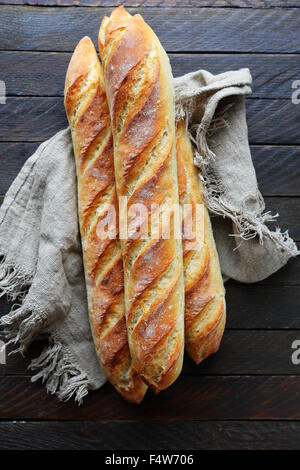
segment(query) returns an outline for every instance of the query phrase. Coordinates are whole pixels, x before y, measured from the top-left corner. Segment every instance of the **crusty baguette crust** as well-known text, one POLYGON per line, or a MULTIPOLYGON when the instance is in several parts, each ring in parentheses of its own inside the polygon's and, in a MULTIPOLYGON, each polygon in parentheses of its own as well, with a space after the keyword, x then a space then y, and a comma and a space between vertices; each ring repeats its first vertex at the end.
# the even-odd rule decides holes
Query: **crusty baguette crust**
POLYGON ((197 170, 193 163, 193 150, 184 121, 180 121, 177 125, 176 134, 176 146, 178 173, 179 199, 181 204, 191 204, 193 217, 195 223, 196 204, 203 204, 201 213, 203 217, 202 224, 202 239, 196 249, 189 249, 189 244, 194 240, 187 240, 183 234, 183 255, 185 278, 185 346, 188 353, 194 361, 198 364, 209 355, 217 351, 221 341, 225 325, 226 314, 225 307, 224 287, 212 230, 209 215, 203 200, 203 186, 198 176, 197 170))
MULTIPOLYGON (((151 28, 145 23, 140 15, 131 16, 122 6, 112 12, 111 18, 104 18, 99 33, 99 49, 104 71, 114 137, 114 150, 115 172, 118 196, 128 197, 127 214, 129 227, 130 223, 130 208, 136 203, 144 205, 150 218, 153 204, 157 204, 167 212, 178 200, 177 171, 176 167, 173 83, 169 62, 167 56, 151 28)), ((169 386, 178 376, 182 367, 184 339, 184 290, 181 240, 176 238, 176 234, 180 233, 180 221, 175 218, 173 214, 168 223, 163 216, 160 221, 160 232, 164 223, 170 230, 169 240, 162 237, 155 239, 148 231, 143 238, 134 239, 135 232, 121 241, 124 267, 126 315, 130 349, 134 367, 149 386, 157 392, 169 386)))
POLYGON ((76 165, 78 188, 78 207, 88 299, 90 323, 98 359, 112 384, 127 400, 139 403, 145 394, 146 387, 133 368, 128 345, 125 314, 123 268, 121 250, 117 239, 99 237, 98 224, 105 216, 109 204, 113 205, 117 211, 117 199, 114 176, 113 143, 109 112, 101 68, 94 46, 89 38, 85 37, 77 45, 68 68, 65 85, 65 107, 71 128, 76 165))

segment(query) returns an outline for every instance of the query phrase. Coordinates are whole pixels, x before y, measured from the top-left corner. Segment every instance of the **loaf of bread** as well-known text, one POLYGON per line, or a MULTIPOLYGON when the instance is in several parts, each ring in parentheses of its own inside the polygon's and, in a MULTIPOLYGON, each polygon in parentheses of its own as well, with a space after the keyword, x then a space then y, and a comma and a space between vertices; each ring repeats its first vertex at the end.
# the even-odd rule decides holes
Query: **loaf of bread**
POLYGON ((193 162, 193 150, 184 121, 180 121, 177 126, 176 133, 176 147, 178 174, 179 197, 181 206, 187 209, 183 211, 182 222, 186 220, 186 231, 182 226, 183 236, 182 243, 185 280, 185 347, 191 358, 198 364, 209 355, 218 350, 223 333, 226 319, 224 289, 220 267, 209 216, 203 200, 203 186, 193 162), (198 234, 195 225, 197 221, 196 214, 196 204, 199 208, 198 225, 198 234), (193 230, 188 230, 190 224, 193 230))
POLYGON ((123 7, 118 7, 109 18, 104 18, 99 33, 99 49, 104 71, 113 131, 115 175, 118 197, 127 200, 127 208, 120 204, 121 218, 127 219, 128 232, 121 240, 124 268, 126 316, 130 349, 134 367, 142 378, 154 391, 158 392, 173 383, 181 371, 184 345, 184 291, 182 249, 180 234, 180 220, 174 208, 178 202, 177 168, 176 163, 173 82, 169 61, 158 39, 140 15, 131 16, 123 7), (142 220, 149 219, 143 232, 136 213, 137 205, 143 213, 142 220), (157 224, 149 222, 157 215, 157 224), (152 230, 155 225, 157 229, 155 237, 152 230))
POLYGON ((117 213, 117 199, 114 176, 113 143, 109 112, 101 67, 94 46, 89 38, 85 37, 78 44, 71 59, 66 76, 65 89, 65 107, 71 129, 75 156, 78 187, 78 207, 90 321, 92 333, 98 358, 111 383, 127 400, 138 403, 142 400, 147 387, 133 368, 128 345, 125 314, 123 268, 121 252, 117 234, 105 232, 102 226, 105 220, 114 225, 112 208, 117 213))

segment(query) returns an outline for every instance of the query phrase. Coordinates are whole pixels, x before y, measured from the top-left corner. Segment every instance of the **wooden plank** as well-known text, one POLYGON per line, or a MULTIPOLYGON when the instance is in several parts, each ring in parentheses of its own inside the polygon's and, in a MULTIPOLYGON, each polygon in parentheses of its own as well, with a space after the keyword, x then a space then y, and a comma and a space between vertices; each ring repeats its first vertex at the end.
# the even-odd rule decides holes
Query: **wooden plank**
MULTIPOLYGON (((5 422, 0 422, 0 450, 108 450, 116 451, 116 443, 119 450, 184 450, 271 450, 298 450, 300 437, 300 422, 270 421, 253 421, 249 422, 235 421, 176 421, 167 422, 96 422, 5 422)), ((104 455, 97 460, 101 466, 104 455)))
MULTIPOLYGON (((65 114, 62 98, 56 97, 8 97, 5 105, 0 105, 0 141, 21 142, 38 142, 50 137, 56 132, 67 126, 67 120, 65 114)), ((247 116, 249 131, 249 139, 251 144, 264 144, 295 145, 300 144, 299 124, 298 123, 299 116, 298 107, 288 100, 247 99, 247 116)))
MULTIPOLYGON (((300 187, 299 183, 300 177, 300 168, 298 163, 300 148, 295 146, 262 146, 256 145, 251 147, 252 156, 257 175, 260 190, 263 195, 272 196, 300 196, 300 187), (276 179, 276 185, 273 183, 276 179)), ((0 181, 0 194, 5 194, 9 187, 20 170, 28 157, 30 157, 38 147, 39 143, 13 142, 0 142, 0 160, 1 164, 0 181)))
MULTIPOLYGON (((291 258, 285 266, 275 273, 266 279, 256 284, 257 285, 265 285, 284 286, 300 285, 300 262, 299 258, 291 258)), ((241 285, 233 281, 228 281, 229 284, 234 285, 241 285)), ((299 243, 297 243, 298 249, 300 248, 299 243)))
MULTIPOLYGON (((225 285, 226 289, 226 299, 228 316, 227 319, 227 328, 242 329, 286 329, 291 328, 300 329, 299 307, 300 303, 300 290, 299 286, 286 286, 255 284, 230 283, 225 285)), ((299 272, 299 259, 294 263, 298 265, 297 275, 299 272)), ((274 332, 274 340, 276 342, 277 332, 274 332)), ((291 338, 287 336, 285 341, 289 342, 291 338)), ((281 337, 284 342, 284 333, 281 337)), ((282 366, 282 372, 285 366, 282 366)), ((257 342, 261 341, 257 338, 257 342)), ((300 282, 298 277, 297 282, 300 282)), ((274 345, 275 349, 278 346, 274 345)))
POLYGON ((254 144, 287 144, 291 145, 300 143, 299 124, 299 108, 289 100, 272 100, 262 99, 258 100, 252 99, 247 99, 247 120, 249 131, 249 141, 254 144))
POLYGON ((294 91, 291 86, 293 81, 297 80, 300 74, 300 70, 299 56, 295 54, 240 54, 236 53, 230 54, 222 54, 216 53, 212 54, 198 53, 189 54, 171 53, 169 55, 172 67, 173 73, 175 77, 200 69, 204 69, 209 71, 214 74, 222 73, 227 70, 237 70, 241 68, 249 68, 253 78, 252 93, 252 98, 284 98, 291 99, 292 92, 294 91))
MULTIPOLYGON (((298 56, 294 54, 193 54, 178 54, 170 53, 170 57, 173 73, 175 77, 200 69, 205 69, 214 74, 221 73, 227 70, 236 70, 242 68, 249 68, 253 76, 253 92, 252 97, 259 98, 291 98, 292 90, 291 85, 300 75, 300 62, 298 56)), ((6 84, 8 95, 29 96, 63 96, 65 74, 72 53, 22 52, 18 51, 9 52, 0 52, 0 62, 1 78, 6 84)))
MULTIPOLYGON (((131 13, 140 13, 155 31, 167 51, 172 52, 186 51, 211 52, 246 52, 295 53, 300 51, 300 37, 298 33, 300 24, 300 18, 296 9, 254 9, 198 8, 194 9, 184 8, 130 8, 131 13)), ((100 10, 96 8, 40 8, 20 6, 1 6, 1 17, 0 42, 2 50, 72 51, 75 45, 84 35, 88 34, 96 40, 101 19, 103 15, 110 13, 111 9, 104 8, 100 10)))
MULTIPOLYGON (((270 375, 278 374, 283 375, 291 374, 296 375, 300 375, 300 365, 294 365, 291 359, 294 350, 291 346, 295 340, 300 341, 300 332, 292 330, 284 331, 255 331, 227 330, 223 337, 220 349, 216 354, 209 357, 198 366, 190 360, 186 358, 183 370, 185 374, 192 374, 196 376, 202 375, 227 375, 236 374, 240 375, 249 374, 257 375, 261 374, 270 375)), ((259 309, 261 315, 264 315, 265 325, 271 316, 272 308, 266 309, 261 309, 256 302, 252 308, 248 307, 248 311, 249 323, 254 323, 253 317, 257 317, 259 309)), ((228 326, 238 320, 231 319, 233 312, 228 305, 228 326)), ((238 321, 243 321, 244 314, 240 308, 247 310, 247 306, 243 303, 239 307, 240 317, 238 321)), ((294 311, 299 303, 299 288, 298 290, 298 304, 294 303, 294 311)), ((239 315, 235 310, 235 316, 239 315)), ((246 324, 246 318, 243 323, 246 324)), ((274 316, 277 314, 273 312, 274 316)))
POLYGON ((300 148, 295 146, 288 146, 257 145, 251 146, 251 150, 254 166, 256 171, 259 188, 263 195, 268 196, 284 195, 285 196, 300 196, 300 167, 299 163, 300 153, 300 148))
POLYGON ((276 226, 280 227, 282 231, 288 230, 291 237, 298 241, 300 240, 300 220, 299 216, 300 212, 300 198, 289 198, 265 197, 266 206, 266 210, 271 212, 273 214, 279 213, 281 215, 278 218, 276 223, 271 225, 272 227, 276 226))
POLYGON ((64 109, 62 98, 12 98, 7 99, 6 104, 0 106, 0 141, 30 141, 32 142, 45 140, 68 125, 64 109))
POLYGON ((282 420, 300 420, 299 402, 300 376, 219 376, 205 377, 185 376, 181 375, 174 385, 157 396, 149 390, 143 403, 139 406, 125 402, 113 388, 110 384, 105 384, 100 390, 92 392, 85 398, 84 405, 79 407, 71 401, 65 403, 59 402, 55 396, 49 396, 41 383, 31 384, 28 377, 0 377, 0 414, 2 420, 72 420, 84 421, 88 420, 99 421, 115 420, 116 421, 131 420, 136 421, 193 420, 244 420, 248 419, 255 420, 265 419, 282 420))
POLYGON ((0 160, 1 164, 0 181, 0 194, 5 194, 11 184, 15 178, 25 162, 34 152, 39 145, 36 143, 31 143, 21 142, 19 143, 8 142, 4 143, 0 143, 0 160))
MULTIPOLYGON (((228 312, 227 328, 233 328, 238 326, 242 328, 268 328, 273 327, 286 328, 287 324, 299 330, 281 330, 277 331, 257 330, 226 330, 218 353, 210 357, 198 366, 186 356, 183 370, 184 374, 199 376, 208 375, 256 374, 285 375, 289 374, 300 375, 300 365, 293 364, 291 357, 294 351, 291 346, 295 340, 300 340, 299 322, 297 318, 300 293, 294 294, 291 287, 291 299, 287 303, 286 311, 266 306, 267 300, 259 305, 256 300, 258 296, 254 289, 252 289, 252 298, 256 299, 249 305, 250 293, 243 295, 243 291, 231 289, 227 296, 228 312), (284 314, 289 318, 286 322, 283 318, 284 314), (237 298, 232 298, 235 292, 237 298), (276 318, 279 310, 279 319, 276 318)), ((27 370, 30 359, 38 356, 47 343, 39 343, 32 346, 25 359, 21 355, 7 356, 7 365, 0 365, 0 375, 31 375, 27 370)), ((266 298, 270 300, 270 290, 266 289, 266 298)), ((263 297, 263 288, 260 289, 259 297, 263 297)), ((277 295, 271 304, 274 305, 279 296, 277 295)), ((285 289, 280 293, 285 295, 285 289)), ((282 297, 287 300, 288 296, 282 297)))
POLYGON ((93 6, 106 7, 114 7, 122 4, 127 7, 158 7, 163 8, 167 7, 178 8, 228 7, 265 8, 280 7, 284 8, 291 7, 299 7, 299 3, 295 0, 201 0, 201 2, 198 0, 0 0, 0 4, 11 5, 51 6, 56 6, 60 7, 65 6, 74 6, 89 7, 93 6))

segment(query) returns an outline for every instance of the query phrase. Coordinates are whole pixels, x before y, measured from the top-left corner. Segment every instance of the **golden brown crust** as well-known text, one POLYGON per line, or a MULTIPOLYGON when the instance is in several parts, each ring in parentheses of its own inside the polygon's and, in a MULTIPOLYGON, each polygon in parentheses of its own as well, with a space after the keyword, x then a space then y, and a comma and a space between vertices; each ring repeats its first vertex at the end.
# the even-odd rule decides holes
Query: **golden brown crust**
MULTIPOLYGON (((188 353, 195 362, 199 363, 209 355, 217 351, 221 341, 225 325, 226 314, 225 307, 224 288, 210 221, 207 208, 203 205, 202 220, 202 243, 194 250, 189 249, 189 244, 192 240, 183 239, 183 244, 185 280, 185 346, 188 353)), ((185 125, 185 121, 180 121, 177 126, 176 133, 176 145, 180 204, 190 204, 192 208, 190 213, 195 214, 197 204, 203 204, 203 188, 196 169, 193 163, 193 152, 191 143, 185 125)))
POLYGON ((65 87, 65 106, 72 132, 78 184, 78 199, 79 217, 88 297, 90 321, 97 355, 102 366, 112 384, 127 400, 139 403, 143 398, 147 388, 133 368, 128 345, 125 314, 123 267, 120 245, 117 239, 103 238, 99 236, 99 224, 105 217, 109 203, 117 210, 118 201, 115 187, 113 153, 113 143, 109 112, 101 69, 95 49, 90 39, 85 37, 78 44, 72 57, 67 73, 65 87))
MULTIPOLYGON (((113 12, 110 18, 103 21, 99 33, 99 49, 103 65, 113 130, 114 144, 115 173, 118 195, 128 197, 127 216, 135 203, 143 204, 149 218, 152 211, 151 204, 160 204, 165 212, 178 202, 177 173, 176 166, 173 91, 172 77, 167 57, 154 33, 139 15, 132 16, 121 6, 113 12)), ((183 316, 184 306, 184 294, 181 240, 175 239, 176 231, 180 232, 180 225, 172 212, 168 222, 161 216, 160 228, 170 229, 170 239, 164 239, 161 235, 155 240, 147 230, 143 239, 129 236, 126 240, 121 240, 123 255, 125 282, 125 298, 129 344, 135 368, 147 384, 157 392, 167 387, 177 378, 182 366, 184 334, 183 316)), ((128 227, 131 221, 130 215, 128 219, 128 227)))

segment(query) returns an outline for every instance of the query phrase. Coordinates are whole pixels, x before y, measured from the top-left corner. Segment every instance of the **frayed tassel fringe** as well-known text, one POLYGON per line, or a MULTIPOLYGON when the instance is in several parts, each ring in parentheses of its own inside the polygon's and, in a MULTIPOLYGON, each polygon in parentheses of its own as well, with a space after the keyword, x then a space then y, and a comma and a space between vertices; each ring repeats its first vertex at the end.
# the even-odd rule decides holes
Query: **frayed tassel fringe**
POLYGON ((86 374, 80 372, 77 368, 73 366, 67 352, 61 343, 57 342, 46 348, 40 356, 32 361, 29 367, 30 370, 40 370, 37 374, 32 377, 31 381, 34 382, 42 378, 42 383, 45 383, 48 393, 52 394, 56 394, 59 399, 63 401, 68 401, 73 395, 77 404, 82 405, 83 397, 88 394, 88 379, 86 374))
MULTIPOLYGON (((29 310, 25 305, 26 294, 30 285, 31 281, 30 277, 21 274, 21 271, 14 267, 6 264, 6 260, 3 254, 3 258, 0 265, 0 297, 6 295, 10 301, 18 300, 21 303, 13 305, 11 312, 0 319, 0 327, 5 337, 8 341, 6 347, 10 344, 18 344, 17 348, 13 350, 10 354, 19 353, 24 354, 24 352, 32 341, 41 333, 45 324, 46 315, 29 310)), ((34 382, 40 379, 45 383, 48 393, 57 395, 60 400, 66 401, 74 396, 75 400, 79 405, 82 404, 83 398, 88 394, 89 384, 88 377, 73 365, 68 352, 62 344, 53 339, 51 344, 42 352, 40 356, 31 362, 29 369, 39 371, 30 379, 34 382)))
POLYGON ((14 301, 18 298, 23 298, 26 294, 28 288, 32 281, 32 277, 22 273, 21 269, 7 262, 6 257, 4 253, 0 253, 0 257, 2 257, 0 264, 0 297, 5 295, 9 301, 14 301))
MULTIPOLYGON (((238 234, 232 234, 232 236, 240 238, 243 240, 248 240, 258 237, 262 245, 265 237, 274 241, 281 250, 294 257, 300 253, 295 243, 289 236, 288 231, 282 232, 277 227, 275 231, 270 230, 266 224, 274 221, 278 218, 278 214, 273 215, 269 212, 263 212, 265 206, 261 193, 257 190, 257 194, 253 195, 254 199, 259 201, 259 209, 255 211, 248 210, 245 200, 241 211, 237 211, 235 207, 230 205, 223 197, 225 191, 222 183, 213 172, 211 162, 216 158, 214 153, 208 146, 206 138, 207 135, 212 136, 216 129, 227 125, 225 117, 228 108, 226 108, 222 115, 216 115, 210 124, 209 129, 205 126, 199 125, 193 126, 189 131, 190 137, 196 148, 194 163, 201 171, 199 176, 203 182, 204 188, 204 196, 207 208, 211 213, 231 219, 237 228, 238 234)), ((177 105, 176 110, 176 119, 177 121, 185 118, 187 123, 193 108, 193 101, 177 105)))

